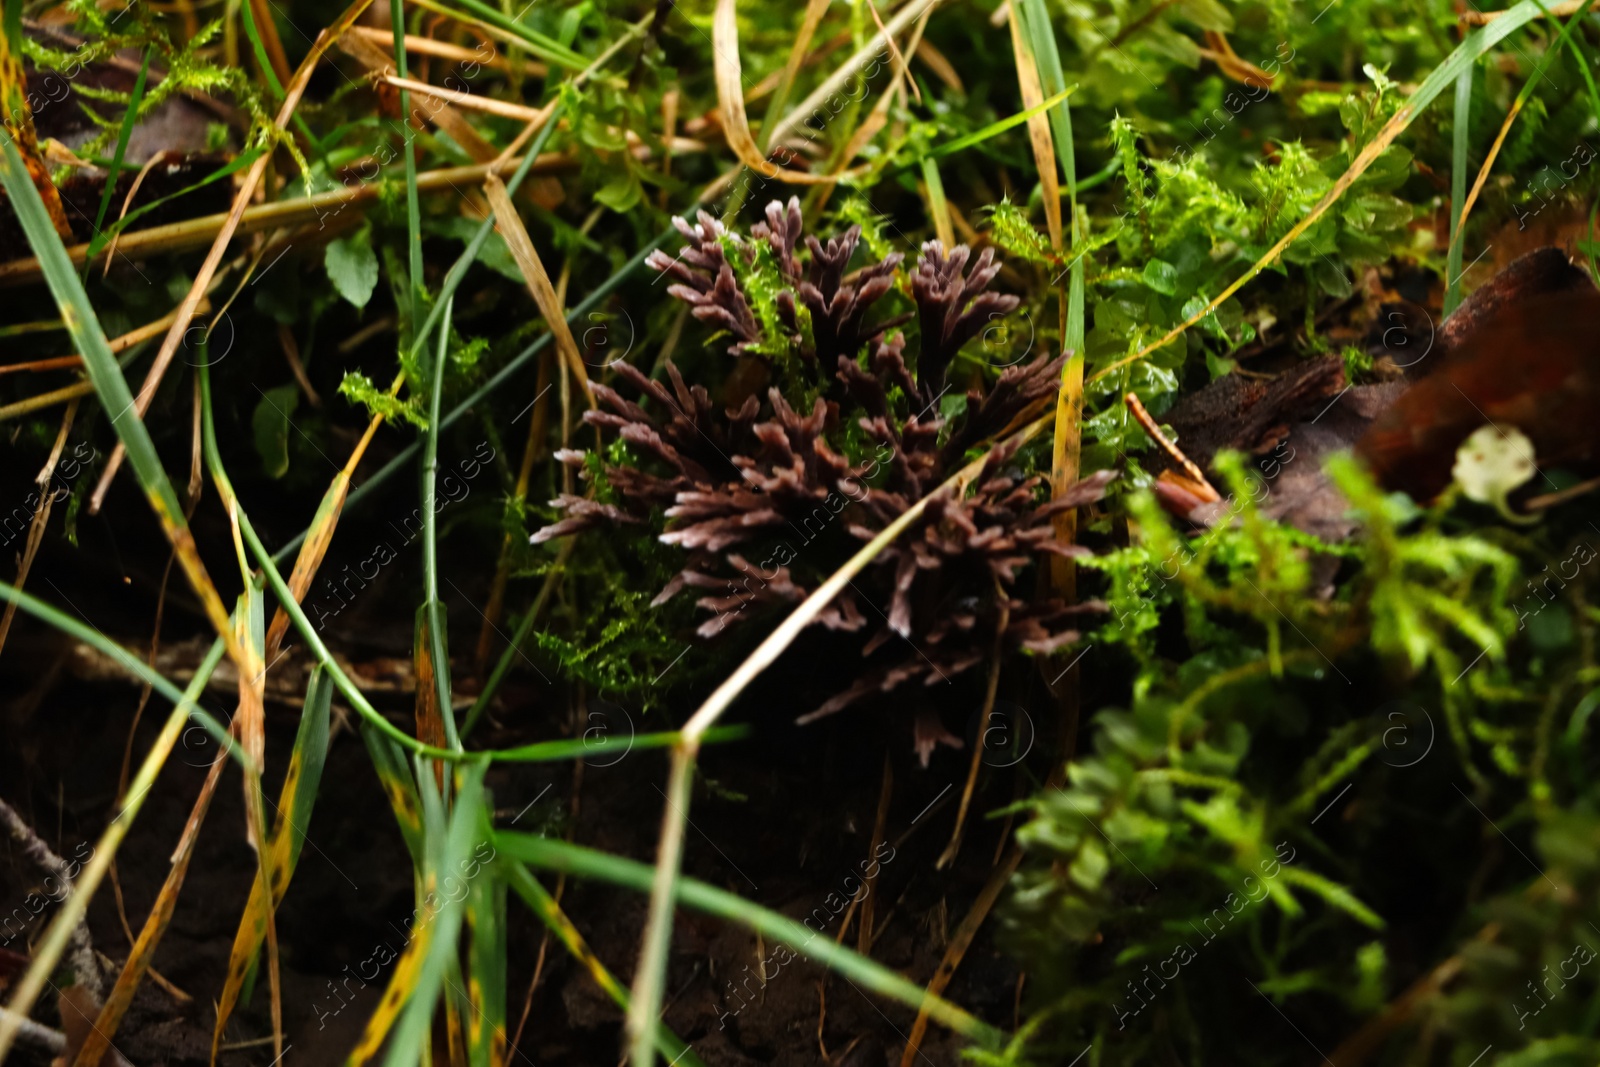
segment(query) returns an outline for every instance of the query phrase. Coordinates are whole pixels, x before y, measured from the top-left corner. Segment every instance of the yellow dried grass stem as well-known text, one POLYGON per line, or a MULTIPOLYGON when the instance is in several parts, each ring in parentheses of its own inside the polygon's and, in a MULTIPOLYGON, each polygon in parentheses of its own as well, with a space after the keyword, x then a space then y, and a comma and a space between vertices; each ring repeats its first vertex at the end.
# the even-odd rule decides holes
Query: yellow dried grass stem
POLYGON ((468 109, 524 122, 529 122, 542 118, 549 110, 519 105, 491 97, 434 86, 428 83, 391 74, 384 74, 381 79, 390 85, 468 109))
MULTIPOLYGON (((1477 27, 1486 26, 1510 12, 1505 10, 1485 11, 1473 8, 1458 14, 1459 22, 1463 25, 1477 27)), ((1558 18, 1574 14, 1586 6, 1583 0, 1561 0, 1561 2, 1549 4, 1546 10, 1549 17, 1558 18)))
POLYGON ((885 31, 879 31, 854 53, 774 126, 768 137, 768 144, 778 144, 798 130, 811 115, 827 100, 867 66, 884 53, 888 36, 901 34, 916 19, 936 4, 939 0, 910 0, 885 23, 885 31))
MULTIPOLYGON (((246 210, 232 234, 238 236, 263 230, 314 223, 347 207, 363 208, 381 197, 383 189, 378 182, 366 181, 311 196, 254 206, 246 210)), ((209 244, 229 217, 227 212, 135 231, 123 236, 118 248, 130 259, 195 249, 209 244)), ((492 162, 435 169, 418 175, 419 192, 459 192, 459 186, 481 183, 489 173, 503 176, 515 170, 523 161, 521 156, 503 155, 492 162)), ((26 258, 0 263, 0 288, 38 282, 42 274, 37 258, 26 258)), ((573 156, 554 152, 540 154, 530 167, 530 174, 550 174, 572 169, 579 164, 573 156)), ((681 137, 674 139, 670 149, 678 155, 706 150, 703 142, 681 137)), ((68 247, 69 260, 80 267, 87 259, 88 243, 68 247)), ((629 149, 636 159, 647 160, 653 156, 649 147, 641 144, 629 149)))
POLYGON ((579 384, 591 410, 597 405, 583 362, 559 299, 531 239, 499 176, 491 173, 485 177, 484 187, 496 224, 527 283, 529 290, 554 337, 557 350, 573 380, 579 384))
MULTIPOLYGON (((752 135, 745 106, 735 0, 717 0, 712 29, 714 73, 723 132, 729 146, 741 163, 763 177, 798 184, 818 184, 835 180, 830 176, 790 170, 769 162, 752 135)), ((777 142, 768 134, 768 144, 777 142)))
MULTIPOLYGON (((1490 173, 1512 125, 1524 107, 1534 88, 1541 79, 1550 60, 1561 49, 1576 23, 1596 0, 1576 0, 1570 13, 1575 21, 1563 28, 1558 38, 1541 59, 1532 75, 1522 87, 1509 109, 1468 194, 1465 198, 1452 235, 1452 247, 1462 242, 1468 217, 1490 173)), ((1451 247, 1458 262, 1461 254, 1451 247)), ((1451 284, 1460 284, 1458 276, 1451 284)), ((1562 8, 1569 5, 1555 5, 1562 8)))
MULTIPOLYGON (((405 35, 403 44, 407 52, 465 63, 474 63, 519 74, 543 77, 548 73, 547 65, 539 61, 502 56, 496 48, 490 57, 482 57, 478 51, 448 42, 417 35, 405 35)), ((348 36, 359 37, 380 46, 391 47, 393 40, 392 33, 386 29, 357 25, 348 30, 348 36)))

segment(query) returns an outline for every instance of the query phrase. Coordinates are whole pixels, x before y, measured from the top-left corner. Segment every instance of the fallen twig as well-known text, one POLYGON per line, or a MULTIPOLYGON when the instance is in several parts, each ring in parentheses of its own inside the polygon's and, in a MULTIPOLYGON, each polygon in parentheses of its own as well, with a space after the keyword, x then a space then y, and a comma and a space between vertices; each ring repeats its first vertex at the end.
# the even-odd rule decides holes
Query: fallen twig
MULTIPOLYGON (((61 883, 61 889, 52 895, 58 900, 72 893, 73 875, 69 867, 5 800, 0 799, 0 823, 4 823, 9 833, 21 846, 24 853, 38 866, 61 883)), ((72 934, 70 960, 76 980, 99 1004, 104 998, 104 988, 85 918, 79 921, 72 934)))
POLYGON ((55 1055, 60 1055, 66 1051, 66 1038, 63 1033, 36 1022, 24 1016, 20 1016, 0 1006, 0 1017, 4 1017, 15 1027, 18 1040, 55 1055))

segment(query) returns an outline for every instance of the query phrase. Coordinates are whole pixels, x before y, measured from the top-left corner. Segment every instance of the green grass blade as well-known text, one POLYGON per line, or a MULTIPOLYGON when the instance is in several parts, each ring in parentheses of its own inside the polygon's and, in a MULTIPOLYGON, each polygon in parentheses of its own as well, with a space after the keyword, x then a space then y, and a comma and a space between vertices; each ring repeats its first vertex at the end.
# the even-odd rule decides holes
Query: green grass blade
MULTIPOLYGON (((1044 0, 1015 0, 1012 13, 1021 16, 1023 33, 1036 62, 1043 91, 1060 102, 1048 110, 1055 147, 1063 170, 1069 202, 1070 251, 1075 251, 1080 241, 1080 221, 1078 213, 1076 169, 1070 107, 1064 97, 1067 90, 1055 36, 1044 0)), ((1085 301, 1084 265, 1082 257, 1074 255, 1070 265, 1066 333, 1062 341, 1063 348, 1079 354, 1083 353, 1085 328, 1085 301)))
POLYGON ((546 575, 533 604, 523 612, 493 669, 483 683, 483 690, 467 710, 467 719, 461 723, 461 736, 466 738, 494 700, 494 696, 519 657, 523 656, 522 648, 555 588, 555 580, 566 567, 566 560, 570 560, 576 540, 569 536, 546 575))
POLYGON ((634 1067, 652 1067, 653 1054, 659 1032, 674 921, 682 884, 681 864, 687 814, 692 800, 695 753, 692 742, 673 748, 661 827, 657 841, 657 867, 640 869, 650 875, 640 887, 649 893, 647 917, 632 987, 632 1003, 624 1024, 629 1058, 634 1067))
MULTIPOLYGON (((1575 23, 1585 15, 1588 11, 1580 11, 1569 22, 1561 34, 1561 38, 1571 53, 1585 83, 1596 122, 1600 124, 1600 92, 1593 77, 1590 66, 1577 37, 1571 33, 1575 23)), ((1540 0, 1536 0, 1550 18, 1554 18, 1540 0)))
MULTIPOLYGON (((257 24, 251 4, 246 0, 240 6, 245 29, 259 68, 267 82, 275 100, 282 101, 285 91, 271 62, 257 24)), ((322 146, 298 111, 292 116, 292 120, 311 146, 320 153, 322 146)))
POLYGON ((434 359, 423 364, 429 387, 428 427, 422 434, 423 447, 420 476, 420 494, 423 513, 422 546, 423 579, 425 603, 438 600, 437 547, 437 525, 434 505, 438 465, 439 421, 453 311, 453 294, 443 298, 444 309, 440 323, 438 345, 434 359))
POLYGON ((998 121, 932 149, 928 154, 931 158, 942 158, 978 144, 1026 122, 1030 118, 1063 102, 1076 89, 1076 85, 1066 88, 1035 106, 998 121))
MULTIPOLYGON (((1572 32, 1595 1, 1589 0, 1562 25, 1556 40, 1548 45, 1516 96, 1470 192, 1462 196, 1468 153, 1468 127, 1472 67, 1465 69, 1456 81, 1456 124, 1453 132, 1451 238, 1447 259, 1448 282, 1443 312, 1447 315, 1459 305, 1464 271, 1461 264, 1464 254, 1464 223, 1471 206, 1475 201, 1501 147, 1507 132, 1544 76, 1547 67, 1571 38, 1572 32)), ((1545 14, 1549 15, 1541 0, 1533 0, 1545 14)), ((1585 75, 1592 93, 1594 88, 1585 67, 1585 75)))
POLYGON ((1436 98, 1481 56, 1541 13, 1536 0, 1523 0, 1486 25, 1469 33, 1451 54, 1420 83, 1407 102, 1360 153, 1324 196, 1300 220, 1247 270, 1187 319, 1141 349, 1096 371, 1088 380, 1095 381, 1166 346, 1209 315, 1276 260, 1317 221, 1436 98))
POLYGON ((430 390, 427 428, 423 431, 420 482, 424 600, 419 609, 415 653, 417 668, 419 732, 426 726, 429 736, 442 736, 447 748, 462 749, 452 706, 445 606, 438 599, 437 510, 436 506, 439 430, 443 386, 448 360, 448 349, 453 317, 453 295, 445 297, 435 358, 423 366, 430 390), (426 696, 420 687, 431 684, 432 692, 426 696))
MULTIPOLYGON (((449 298, 453 295, 493 228, 493 216, 483 222, 472 240, 447 274, 440 296, 422 332, 431 331, 449 298)), ((538 355, 551 340, 547 334, 523 350, 486 383, 455 408, 439 424, 441 429, 454 423, 473 405, 499 387, 519 369, 538 355)), ((576 322, 615 290, 648 255, 675 231, 667 230, 659 236, 575 308, 568 316, 569 324, 576 322)), ((382 486, 410 462, 419 446, 415 441, 348 496, 344 507, 351 507, 382 486)), ((507 185, 508 194, 513 194, 529 172, 533 162, 554 130, 562 105, 558 102, 549 119, 536 136, 507 185)), ((231 173, 255 158, 259 151, 242 155, 219 171, 173 196, 178 196, 231 173)), ((299 549, 310 531, 308 526, 270 557, 275 562, 286 562, 299 549)), ((157 205, 152 203, 119 221, 119 228, 157 205)), ((138 352, 129 352, 124 361, 131 361, 138 352)), ((63 329, 69 321, 64 315, 63 329)))
MULTIPOLYGON (((578 739, 546 742, 500 751, 467 752, 424 744, 397 728, 379 713, 339 667, 301 607, 295 602, 272 556, 261 543, 244 510, 241 506, 237 512, 241 534, 296 628, 305 640, 313 656, 329 673, 334 683, 363 719, 385 737, 417 755, 461 763, 486 763, 490 761, 531 762, 590 757, 600 753, 627 747, 628 739, 609 739, 601 741, 578 739)), ((677 742, 677 733, 639 735, 632 740, 633 747, 667 747, 677 742)), ((729 727, 715 735, 718 740, 733 740, 744 735, 741 727, 729 727)), ((202 368, 203 407, 209 408, 208 391, 202 368)))
POLYGON ((1467 194, 1469 163, 1470 125, 1470 109, 1473 74, 1472 66, 1468 64, 1455 76, 1455 99, 1452 140, 1450 241, 1447 257, 1447 284, 1442 310, 1445 317, 1449 316, 1459 304, 1462 298, 1461 292, 1463 244, 1459 230, 1461 214, 1467 194))
POLYGON ((585 58, 553 39, 507 16, 497 9, 479 0, 455 0, 458 5, 478 18, 516 37, 525 44, 530 52, 552 64, 575 72, 584 70, 589 64, 585 58))
POLYGON ((1121 159, 1114 156, 1102 169, 1077 184, 1078 191, 1083 192, 1099 186, 1123 169, 1124 164, 1121 159))
MULTIPOLYGON (((630 751, 667 748, 677 744, 684 736, 679 730, 634 735, 630 737, 578 738, 539 742, 519 747, 494 751, 493 756, 496 762, 538 762, 574 759, 596 759, 612 753, 626 754, 630 751)), ((700 736, 703 743, 725 743, 745 739, 750 735, 750 727, 745 725, 712 727, 700 736)))
MULTIPOLYGON (((552 341, 552 336, 547 332, 513 357, 497 372, 443 416, 438 425, 441 430, 454 424, 478 403, 502 388, 520 370, 535 359, 552 341)), ((643 264, 648 255, 672 237, 676 231, 670 228, 663 231, 573 307, 567 317, 568 325, 577 323, 607 299, 643 264)), ((409 466, 421 445, 413 441, 350 493, 345 503, 346 510, 352 508, 386 484, 388 480, 409 466)), ((275 552, 264 557, 275 564, 289 561, 298 550, 309 533, 307 529, 301 531, 275 552)), ((451 270, 458 284, 477 251, 470 246, 451 270)), ((520 642, 515 641, 502 657, 502 664, 495 670, 502 675, 520 642)), ((508 193, 514 191, 515 183, 527 172, 521 168, 507 184, 508 193)), ((539 142, 546 134, 542 129, 524 162, 534 157, 539 142)), ((485 239, 493 226, 491 218, 480 228, 480 235, 485 239)), ((291 611, 291 618, 297 626, 309 625, 302 612, 297 619, 291 611)), ((447 276, 445 292, 454 292, 447 276)), ((557 111, 546 128, 553 126, 557 111)))
POLYGON ((279 599, 280 606, 287 611, 293 624, 306 641, 314 657, 328 670, 336 685, 360 716, 382 733, 418 755, 450 761, 476 761, 484 758, 482 754, 460 752, 425 744, 396 727, 377 711, 338 664, 293 596, 271 556, 267 551, 241 508, 237 513, 242 535, 279 599))
MULTIPOLYGON (((583 738, 539 743, 501 751, 469 752, 426 745, 400 730, 377 711, 335 661, 314 626, 294 597, 278 568, 276 559, 262 544, 242 505, 235 508, 241 535, 294 626, 306 641, 311 653, 361 718, 380 734, 410 752, 430 758, 473 763, 500 760, 511 762, 532 762, 589 757, 616 749, 666 747, 676 743, 680 735, 674 733, 648 734, 635 737, 589 741, 583 738)), ((202 412, 202 439, 208 464, 219 483, 227 484, 227 475, 220 462, 215 437, 208 367, 200 366, 202 412)), ((730 727, 714 733, 717 740, 731 740, 744 736, 743 727, 730 727)))
MULTIPOLYGON (((677 899, 683 904, 752 929, 849 979, 866 990, 915 1008, 922 1006, 926 990, 886 967, 777 912, 695 879, 679 878, 677 885, 677 899)), ((650 865, 558 840, 510 831, 498 831, 495 836, 496 851, 521 862, 583 878, 598 880, 648 893, 655 871, 650 865)), ((987 1038, 995 1035, 994 1029, 964 1010, 940 998, 935 998, 931 1016, 962 1035, 987 1038)))
POLYGON ((375 709, 334 659, 278 570, 276 562, 261 543, 234 491, 221 460, 216 440, 208 363, 201 363, 197 368, 200 385, 202 417, 202 443, 206 463, 214 479, 225 495, 235 501, 234 513, 248 551, 255 556, 280 605, 303 636, 317 661, 329 674, 340 691, 363 719, 411 751, 434 758, 453 760, 469 758, 466 754, 423 744, 393 725, 375 709))
POLYGON ((231 618, 204 566, 175 494, 93 307, 13 140, 6 138, 0 156, 0 180, 38 262, 65 325, 74 340, 93 387, 113 426, 135 471, 135 475, 207 617, 238 665, 246 660, 233 636, 231 618))
POLYGON ((97 221, 95 234, 85 258, 85 269, 112 238, 130 227, 136 220, 168 203, 233 174, 252 165, 262 152, 262 148, 253 148, 239 154, 208 175, 198 181, 183 188, 146 203, 122 216, 102 231, 97 221))
POLYGON ((466 736, 486 710, 516 660, 524 654, 521 650, 556 586, 556 582, 575 549, 576 539, 567 539, 547 572, 539 593, 532 604, 519 620, 508 642, 464 720, 461 735, 466 736))
POLYGON ((954 247, 953 228, 943 183, 935 158, 931 155, 923 158, 920 165, 924 186, 927 192, 929 211, 933 219, 937 235, 946 248, 954 247))
POLYGON ((246 0, 240 6, 244 27, 259 69, 263 75, 275 99, 281 101, 284 95, 284 89, 270 60, 256 22, 251 4, 246 0))
POLYGON ((325 763, 330 740, 330 715, 333 686, 325 671, 319 667, 313 669, 289 766, 281 792, 282 805, 274 837, 275 844, 280 837, 286 841, 288 869, 292 871, 302 850, 325 763))

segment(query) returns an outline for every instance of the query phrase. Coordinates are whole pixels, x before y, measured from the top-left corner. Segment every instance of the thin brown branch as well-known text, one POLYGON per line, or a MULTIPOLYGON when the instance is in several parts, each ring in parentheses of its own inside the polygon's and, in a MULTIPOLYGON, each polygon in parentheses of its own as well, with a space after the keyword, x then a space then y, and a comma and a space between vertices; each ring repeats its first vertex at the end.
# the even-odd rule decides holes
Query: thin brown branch
MULTIPOLYGON (((56 403, 71 401, 92 394, 95 390, 90 382, 85 380, 66 387, 0 407, 0 422, 52 406, 56 403)), ((167 329, 173 321, 176 311, 168 315, 111 340, 107 343, 113 353, 121 352, 134 345, 150 339, 167 329)), ((76 361, 62 366, 81 365, 81 356, 73 355, 59 359, 76 361)), ((204 300, 198 309, 202 313, 209 309, 209 300, 204 300)))
POLYGON ((953 977, 978 931, 1020 863, 1022 850, 1013 844, 1006 858, 993 872, 969 911, 950 938, 945 954, 927 988, 928 994, 916 1019, 900 1062, 900 1067, 913 1067, 920 1055, 920 1045, 929 1024, 931 1008, 953 977))
MULTIPOLYGON (((73 892, 74 877, 71 869, 5 800, 0 799, 0 822, 21 847, 23 853, 39 867, 61 884, 54 896, 61 900, 73 892)), ((98 1004, 104 998, 104 985, 93 950, 86 918, 73 929, 71 959, 76 984, 82 986, 98 1004)))

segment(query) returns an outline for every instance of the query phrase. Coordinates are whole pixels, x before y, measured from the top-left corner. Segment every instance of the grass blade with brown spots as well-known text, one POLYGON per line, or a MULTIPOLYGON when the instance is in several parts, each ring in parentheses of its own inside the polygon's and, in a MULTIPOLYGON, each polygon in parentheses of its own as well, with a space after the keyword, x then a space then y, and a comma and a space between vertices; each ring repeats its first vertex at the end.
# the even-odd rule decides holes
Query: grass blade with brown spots
MULTIPOLYGON (((448 675, 439 673, 439 666, 448 671, 448 654, 445 648, 446 631, 443 604, 436 600, 431 600, 419 607, 416 613, 414 633, 415 717, 418 741, 443 749, 448 743, 443 708, 448 707, 448 675), (441 702, 440 687, 445 687, 446 695, 441 702)), ((443 765, 437 768, 442 780, 443 765)))
POLYGON ((404 1067, 420 1062, 430 1040, 434 1013, 443 992, 449 964, 456 955, 467 895, 474 880, 492 876, 493 845, 482 836, 486 819, 482 779, 488 763, 482 762, 455 768, 453 804, 448 816, 431 774, 422 774, 416 779, 423 806, 423 862, 418 885, 419 902, 409 941, 380 1003, 371 1016, 359 1043, 346 1062, 353 1067, 370 1061, 387 1042, 386 1067, 404 1067))
POLYGON ((470 1067, 504 1067, 507 1056, 506 1013, 506 884, 501 878, 484 876, 472 881, 467 903, 466 920, 470 934, 468 953, 468 1009, 465 1013, 470 1067))
POLYGON ((1022 850, 1013 844, 1005 858, 995 869, 967 914, 948 940, 945 953, 935 974, 927 986, 928 999, 919 1010, 899 1066, 912 1067, 921 1055, 920 1046, 931 1017, 931 1007, 948 984, 981 926, 1019 865, 1022 857, 1022 850))
POLYGON ((425 922, 410 931, 406 947, 395 966, 388 986, 378 1006, 368 1020, 361 1039, 346 1061, 347 1067, 354 1067, 371 1062, 388 1037, 390 1029, 420 981, 423 968, 435 935, 434 923, 425 922))
MULTIPOLYGON (((1069 354, 1062 371, 1054 428, 1051 482, 1052 496, 1059 496, 1079 479, 1084 376, 1085 300, 1085 264, 1082 255, 1074 255, 1069 264, 1067 292, 1059 292, 1062 347, 1069 354)), ((1014 0, 1011 11, 1019 75, 1025 98, 1049 92, 1054 99, 1067 90, 1048 9, 1042 0, 1014 0)), ((1052 136, 1045 137, 1037 124, 1030 124, 1030 136, 1043 189, 1048 194, 1056 182, 1057 157, 1067 186, 1069 214, 1065 229, 1070 241, 1068 252, 1076 252, 1081 234, 1077 206, 1076 164, 1069 104, 1064 100, 1046 110, 1052 136), (1053 146, 1056 159, 1043 150, 1053 146)), ((1052 583, 1067 602, 1076 600, 1076 572, 1073 560, 1055 555, 1050 560, 1052 583)), ((1072 543, 1076 536, 1076 509, 1067 509, 1054 517, 1053 524, 1058 542, 1072 543)), ((1069 683, 1059 694, 1063 702, 1064 732, 1076 731, 1075 695, 1069 683)), ((1062 226, 1053 220, 1050 232, 1055 251, 1061 255, 1062 226)), ((1058 204, 1058 193, 1050 199, 1058 204)))
MULTIPOLYGON (((872 992, 915 1008, 927 1003, 931 1017, 959 1033, 974 1038, 992 1037, 995 1029, 959 1007, 936 996, 926 999, 923 988, 891 969, 853 951, 792 918, 704 882, 682 877, 678 882, 678 896, 684 905, 755 930, 765 938, 844 976, 867 992, 872 992)), ((495 835, 496 851, 504 857, 583 878, 593 879, 648 893, 654 874, 647 864, 556 839, 503 830, 495 835)))
MULTIPOLYGON (((306 530, 290 538, 276 553, 269 553, 255 541, 252 546, 280 598, 280 606, 303 635, 320 662, 329 667, 339 687, 366 724, 409 749, 418 743, 376 712, 333 661, 310 619, 304 615, 288 586, 277 577, 276 564, 303 547, 311 532, 306 530), (292 611, 284 610, 285 598, 294 605, 292 611)), ((553 335, 546 333, 522 349, 438 420, 438 429, 447 429, 488 396, 504 388, 514 375, 549 346, 553 335)), ((675 231, 668 229, 659 233, 578 302, 566 319, 569 327, 605 302, 675 231)), ((383 466, 350 491, 340 508, 357 506, 412 463, 421 445, 415 441, 396 452, 383 466)), ((446 276, 440 297, 455 290, 494 223, 487 219, 446 276)), ((516 637, 486 686, 486 694, 515 657, 521 637, 516 637)), ((549 123, 539 133, 529 154, 535 152, 551 127, 549 123)), ((520 169, 506 185, 510 192, 526 172, 520 169)), ((435 752, 429 754, 451 759, 462 759, 459 753, 435 752)), ((253 533, 241 514, 246 541, 252 541, 253 533)), ((363 446, 375 431, 378 419, 369 426, 363 446)), ((481 713, 487 702, 479 701, 471 718, 481 713)), ((353 457, 345 472, 349 476, 357 460, 353 457)), ((209 678, 210 668, 203 668, 202 683, 209 678)), ((433 314, 442 314, 442 304, 436 303, 433 314)), ((541 755, 524 758, 567 758, 541 755)), ((559 114, 559 100, 552 115, 559 114)))
MULTIPOLYGON (((14 143, 8 138, 0 147, 0 180, 27 239, 38 260, 63 321, 80 352, 91 381, 135 469, 136 477, 174 550, 192 588, 227 652, 245 677, 247 657, 234 634, 229 615, 198 554, 194 540, 146 427, 133 409, 133 398, 90 302, 14 143)), ((46 977, 63 947, 71 927, 64 927, 58 936, 53 925, 28 972, 16 986, 9 1007, 20 1016, 25 1016, 43 988, 46 977)), ((175 712, 142 771, 146 791, 169 750, 183 719, 175 712)), ((93 877, 82 880, 71 898, 75 906, 62 908, 61 917, 81 916, 104 871, 101 866, 93 877)), ((102 837, 110 843, 104 862, 108 865, 128 825, 118 817, 102 837)), ((0 1017, 0 1061, 15 1039, 16 1025, 0 1017)))
POLYGON ((119 448, 126 448, 137 478, 210 622, 227 644, 230 656, 238 663, 243 660, 227 612, 198 555, 191 533, 147 429, 133 409, 133 398, 86 293, 47 217, 46 210, 29 178, 16 146, 8 139, 0 147, 0 180, 27 238, 39 261, 63 320, 82 358, 91 382, 120 440, 119 448))
MULTIPOLYGON (((248 657, 249 675, 241 671, 239 683, 240 700, 232 725, 255 770, 246 772, 243 784, 247 821, 247 839, 257 856, 257 873, 251 892, 265 892, 272 880, 271 861, 264 807, 265 799, 259 770, 264 764, 265 732, 265 662, 261 655, 265 637, 264 601, 260 577, 249 574, 243 542, 239 535, 237 503, 225 479, 218 480, 230 516, 236 549, 246 582, 239 610, 235 612, 238 638, 248 657)), ((281 1058, 283 1051, 280 978, 275 918, 269 909, 265 918, 274 1053, 281 1058)))
MULTIPOLYGON (((298 602, 303 600, 325 556, 334 534, 349 490, 350 472, 359 456, 359 451, 350 465, 336 474, 322 499, 307 531, 288 580, 288 584, 298 602)), ((264 657, 269 664, 275 660, 290 622, 289 614, 280 606, 276 611, 266 637, 264 657)))
POLYGON ((360 732, 382 789, 396 818, 401 835, 412 857, 414 867, 420 868, 423 843, 423 828, 420 798, 411 777, 404 753, 392 739, 367 725, 363 724, 360 732))
MULTIPOLYGON (((326 673, 318 666, 312 673, 295 742, 286 773, 267 850, 271 889, 271 909, 275 910, 281 903, 298 861, 308 827, 328 749, 330 712, 333 686, 326 673)), ((212 1046, 212 1062, 216 1060, 222 1034, 246 982, 257 965, 260 949, 267 933, 269 904, 258 879, 253 885, 233 943, 227 975, 217 1009, 212 1046)))
MULTIPOLYGON (((384 418, 381 414, 372 418, 343 468, 334 477, 300 542, 297 556, 287 583, 296 603, 302 602, 329 548, 346 500, 353 475, 384 418)), ((281 605, 276 611, 267 633, 264 658, 268 664, 274 663, 291 620, 288 612, 281 605)), ((400 376, 390 391, 395 392, 403 381, 400 376)))
MULTIPOLYGON (((602 991, 626 1012, 629 1008, 630 999, 626 988, 598 958, 555 899, 532 875, 523 863, 501 856, 499 866, 505 880, 541 921, 562 943, 575 960, 581 964, 602 991)), ((684 1067, 703 1067, 702 1062, 687 1044, 664 1026, 657 1029, 657 1050, 672 1064, 684 1067)))

